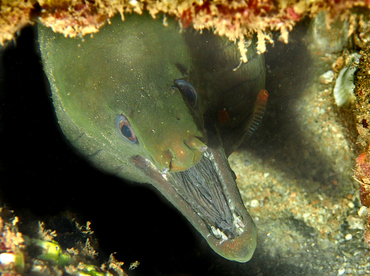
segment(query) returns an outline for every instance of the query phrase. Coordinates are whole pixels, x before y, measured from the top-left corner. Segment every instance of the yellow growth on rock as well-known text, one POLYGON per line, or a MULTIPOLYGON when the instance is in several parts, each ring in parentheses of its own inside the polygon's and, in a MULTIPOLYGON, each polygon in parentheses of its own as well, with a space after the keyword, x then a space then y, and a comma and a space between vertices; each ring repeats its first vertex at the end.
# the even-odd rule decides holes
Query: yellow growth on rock
MULTIPOLYGON (((70 37, 82 36, 95 33, 112 17, 119 12, 124 20, 124 14, 135 12, 140 14, 146 10, 154 17, 161 13, 176 17, 185 29, 190 26, 197 30, 211 29, 218 35, 227 37, 234 42, 241 41, 243 37, 248 37, 258 32, 258 50, 262 53, 266 51, 265 42, 273 43, 273 41, 268 32, 276 30, 281 32, 280 39, 287 43, 289 31, 302 19, 307 16, 312 17, 321 11, 328 11, 329 17, 335 17, 340 16, 341 20, 353 19, 350 9, 354 7, 370 7, 365 0, 344 1, 340 0, 335 3, 321 0, 287 0, 270 1, 266 0, 236 1, 211 1, 195 0, 161 1, 115 0, 93 0, 89 1, 79 0, 8 0, 0 2, 0 44, 13 39, 16 32, 26 25, 34 21, 38 21, 58 32, 70 37)), ((242 54, 242 60, 246 62, 246 56, 242 54)), ((243 53, 243 47, 239 47, 243 53)))
POLYGON ((364 148, 370 145, 370 112, 369 114, 370 106, 369 100, 370 98, 370 46, 367 46, 364 50, 360 52, 361 56, 359 65, 359 69, 356 75, 357 78, 355 92, 357 101, 356 103, 357 129, 359 134, 359 138, 358 143, 364 148))

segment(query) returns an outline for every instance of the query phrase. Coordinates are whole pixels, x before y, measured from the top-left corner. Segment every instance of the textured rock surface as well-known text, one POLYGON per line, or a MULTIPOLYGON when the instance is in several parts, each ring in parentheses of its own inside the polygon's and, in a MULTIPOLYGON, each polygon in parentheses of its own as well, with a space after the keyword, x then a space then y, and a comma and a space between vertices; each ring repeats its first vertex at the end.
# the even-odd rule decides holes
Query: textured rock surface
POLYGON ((352 179, 355 158, 361 152, 356 147, 355 119, 351 109, 340 109, 335 105, 332 92, 334 83, 320 83, 319 77, 332 68, 340 53, 327 54, 312 50, 308 50, 304 41, 311 41, 306 35, 307 27, 293 30, 289 45, 278 43, 267 49, 266 62, 268 67, 267 88, 270 96, 265 116, 259 128, 237 153, 231 155, 230 162, 236 174, 242 196, 259 229, 259 242, 257 251, 250 262, 242 264, 227 261, 216 255, 181 216, 146 187, 124 184, 119 180, 94 170, 65 144, 54 119, 52 107, 47 95, 39 61, 33 50, 32 40, 24 44, 23 33, 16 47, 8 49, 2 57, 0 90, 1 108, 0 139, 5 148, 0 155, 1 172, 0 177, 1 198, 18 213, 21 221, 31 212, 44 218, 57 215, 62 210, 74 210, 91 222, 100 242, 100 248, 107 253, 117 252, 117 259, 124 261, 127 269, 130 262, 137 260, 142 264, 129 275, 173 275, 180 272, 189 275, 365 275, 370 273, 370 264, 367 259, 368 247, 363 238, 367 211, 361 207, 357 182, 352 179), (102 184, 102 188, 97 190, 89 184, 98 181, 102 184), (30 86, 44 93, 29 93, 30 86))

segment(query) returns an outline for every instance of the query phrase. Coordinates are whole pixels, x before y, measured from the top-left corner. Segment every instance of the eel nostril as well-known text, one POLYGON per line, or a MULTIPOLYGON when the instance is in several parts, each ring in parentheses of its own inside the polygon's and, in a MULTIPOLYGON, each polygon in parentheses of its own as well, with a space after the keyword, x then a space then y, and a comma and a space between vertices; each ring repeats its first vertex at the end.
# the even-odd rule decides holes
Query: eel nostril
POLYGON ((204 152, 206 151, 208 147, 198 138, 194 136, 193 136, 186 140, 184 140, 184 143, 189 149, 194 150, 198 150, 200 152, 204 152))
POLYGON ((203 152, 207 151, 208 147, 205 145, 200 147, 197 149, 201 152, 203 152))

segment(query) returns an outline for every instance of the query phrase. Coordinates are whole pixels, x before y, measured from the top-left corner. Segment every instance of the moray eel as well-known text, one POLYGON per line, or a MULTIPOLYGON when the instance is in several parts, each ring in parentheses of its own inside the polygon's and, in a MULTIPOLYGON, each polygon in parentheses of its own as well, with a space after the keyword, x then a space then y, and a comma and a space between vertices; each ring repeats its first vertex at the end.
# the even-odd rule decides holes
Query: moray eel
POLYGON ((264 57, 256 54, 254 43, 248 49, 248 63, 240 65, 240 54, 236 44, 206 32, 199 34, 186 29, 181 32, 177 22, 168 18, 166 27, 161 20, 154 20, 148 15, 128 15, 123 23, 120 17, 114 18, 96 34, 90 37, 72 39, 55 33, 50 29, 39 26, 39 43, 45 72, 51 85, 53 103, 60 127, 70 142, 97 167, 125 179, 140 183, 150 183, 178 209, 201 234, 215 252, 227 259, 245 263, 252 258, 257 242, 257 231, 254 223, 243 203, 227 158, 239 145, 251 129, 260 122, 262 101, 255 105, 264 88, 265 76, 264 57))

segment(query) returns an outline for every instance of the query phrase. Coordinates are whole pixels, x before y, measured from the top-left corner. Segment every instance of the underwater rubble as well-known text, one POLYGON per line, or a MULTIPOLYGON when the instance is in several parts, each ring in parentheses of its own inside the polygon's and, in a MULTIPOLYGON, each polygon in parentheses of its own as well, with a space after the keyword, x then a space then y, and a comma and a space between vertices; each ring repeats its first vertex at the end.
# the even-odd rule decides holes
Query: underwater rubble
MULTIPOLYGON (((311 33, 324 24, 327 17, 321 14, 320 23, 310 23, 307 19, 294 27, 285 29, 290 31, 288 44, 283 43, 280 35, 275 33, 267 34, 276 43, 266 46, 267 88, 270 96, 265 115, 259 128, 229 160, 236 175, 241 195, 258 228, 259 238, 256 252, 251 261, 245 264, 231 264, 213 255, 204 261, 205 270, 217 275, 370 275, 370 262, 368 256, 370 238, 367 208, 370 204, 370 154, 369 75, 368 18, 362 13, 358 13, 345 23, 335 23, 332 32, 343 30, 343 35, 336 36, 336 40, 322 41, 325 33, 318 38, 311 33), (359 66, 356 70, 354 100, 343 106, 337 106, 334 95, 334 89, 341 70, 347 66, 359 66), (358 64, 348 64, 346 60, 353 51, 361 55, 358 64), (346 34, 352 30, 349 42, 346 34)), ((16 264, 9 271, 15 275, 22 269, 16 264)), ((199 257, 199 252, 210 253, 201 246, 194 255, 199 257)), ((190 269, 188 275, 202 275, 195 272, 190 269)), ((10 247, 0 253, 7 254, 10 247)), ((138 242, 144 248, 149 245, 138 242)), ((156 262, 161 261, 153 256, 156 262)), ((4 225, 14 225, 10 222, 4 225)))

